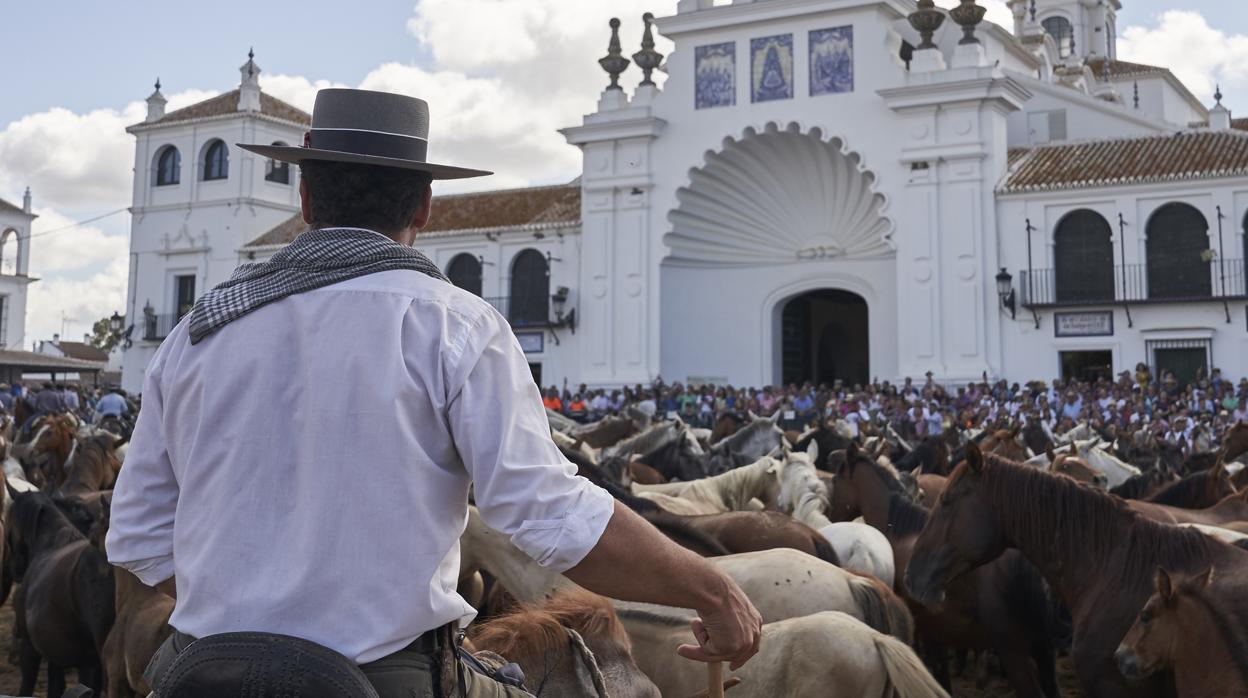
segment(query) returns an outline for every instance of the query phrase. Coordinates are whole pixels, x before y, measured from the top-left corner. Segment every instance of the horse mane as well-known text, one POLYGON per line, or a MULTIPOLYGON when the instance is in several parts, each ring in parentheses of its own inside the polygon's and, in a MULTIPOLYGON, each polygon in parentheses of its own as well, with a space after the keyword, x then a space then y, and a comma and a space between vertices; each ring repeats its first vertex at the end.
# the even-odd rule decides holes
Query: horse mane
POLYGON ((624 487, 606 476, 601 466, 596 465, 589 461, 584 455, 560 447, 560 451, 578 468, 578 474, 609 493, 618 501, 623 503, 635 512, 659 511, 660 507, 653 502, 634 495, 624 487))
POLYGON ((893 492, 889 495, 887 522, 889 532, 895 535, 902 536, 919 533, 925 526, 929 515, 928 510, 918 504, 913 502, 904 494, 893 492))
POLYGON ((631 648, 629 638, 610 601, 584 590, 577 589, 561 592, 548 600, 537 604, 523 604, 514 612, 479 625, 471 639, 477 649, 494 652, 513 661, 521 657, 540 657, 550 652, 564 651, 570 641, 565 629, 571 629, 584 637, 606 641, 626 649, 631 648))
MULTIPOLYGON (((1123 562, 1113 570, 1120 578, 1134 581, 1150 579, 1158 564, 1175 570, 1187 570, 1209 559, 1221 543, 1198 531, 1153 522, 1131 511, 1122 499, 1101 492, 1074 480, 1018 464, 993 454, 986 454, 982 475, 983 488, 1018 543, 1036 550, 1047 549, 1057 558, 1074 564, 1083 558, 1105 562, 1117 558, 1123 562), (1037 511, 1053 513, 1052 522, 1036 516, 1037 511), (1121 535, 1124 522, 1128 527, 1127 536, 1121 535)), ((970 469, 963 464, 950 480, 950 487, 970 469)))
POLYGON ((1168 485, 1145 500, 1152 503, 1160 504, 1189 509, 1201 509, 1207 507, 1208 503, 1204 501, 1211 479, 1217 476, 1211 471, 1201 471, 1184 477, 1178 481, 1168 485))
POLYGON ((856 458, 849 458, 847 454, 845 466, 852 472, 857 465, 861 464, 867 466, 871 472, 875 474, 885 485, 892 492, 905 494, 905 489, 901 482, 897 479, 890 470, 879 464, 872 459, 859 451, 856 458))
POLYGON ((638 498, 652 505, 654 510, 637 511, 643 518, 675 543, 706 557, 713 557, 731 554, 729 550, 713 536, 697 528, 685 518, 666 511, 651 501, 638 498))

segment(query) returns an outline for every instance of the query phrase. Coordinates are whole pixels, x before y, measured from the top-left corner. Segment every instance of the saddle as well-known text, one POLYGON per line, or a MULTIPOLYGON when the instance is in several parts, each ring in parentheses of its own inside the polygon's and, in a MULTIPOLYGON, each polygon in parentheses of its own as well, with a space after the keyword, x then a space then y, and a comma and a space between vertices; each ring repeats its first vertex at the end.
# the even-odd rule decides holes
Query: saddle
POLYGON ((378 693, 356 664, 346 657, 324 646, 292 636, 253 632, 238 632, 214 635, 192 642, 174 660, 155 687, 155 695, 165 698, 379 698, 378 693))

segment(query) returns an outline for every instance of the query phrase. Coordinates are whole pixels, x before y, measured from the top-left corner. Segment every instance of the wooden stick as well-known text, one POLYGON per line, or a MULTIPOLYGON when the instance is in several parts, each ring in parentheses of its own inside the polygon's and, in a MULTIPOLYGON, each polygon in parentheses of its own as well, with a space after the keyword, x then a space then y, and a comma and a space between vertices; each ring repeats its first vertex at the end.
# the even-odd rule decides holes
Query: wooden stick
POLYGON ((707 664, 708 670, 708 694, 709 698, 724 698, 723 677, 722 662, 713 662, 707 664))

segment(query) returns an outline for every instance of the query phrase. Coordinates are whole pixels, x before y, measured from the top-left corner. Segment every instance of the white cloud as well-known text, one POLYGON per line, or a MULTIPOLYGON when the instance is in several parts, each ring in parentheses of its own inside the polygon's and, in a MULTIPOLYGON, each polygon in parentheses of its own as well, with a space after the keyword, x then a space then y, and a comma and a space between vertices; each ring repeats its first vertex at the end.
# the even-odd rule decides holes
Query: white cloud
POLYGON ((1123 31, 1119 41, 1119 56, 1124 60, 1167 67, 1204 102, 1211 103, 1216 84, 1220 83, 1227 94, 1239 100, 1248 88, 1248 36, 1242 34, 1230 35, 1211 27, 1203 16, 1197 12, 1181 10, 1170 10, 1161 14, 1154 27, 1132 26, 1123 31))
MULTIPOLYGON (((119 109, 99 109, 81 115, 59 107, 26 116, 7 125, 0 134, 0 191, 19 192, 29 185, 37 204, 45 204, 57 209, 76 210, 119 207, 127 204, 131 197, 134 154, 134 140, 124 129, 142 120, 146 112, 145 103, 136 100, 119 109)), ((192 90, 170 96, 168 108, 173 110, 217 94, 200 90, 192 90)))
POLYGON ((57 211, 44 208, 36 208, 35 212, 40 217, 34 222, 31 244, 30 268, 37 275, 47 274, 80 269, 125 256, 128 251, 128 239, 121 235, 108 235, 98 227, 86 226, 64 229, 74 224, 73 220, 57 211), (42 231, 57 231, 42 236, 42 231))
POLYGON ((72 340, 89 331, 94 322, 117 311, 124 311, 124 302, 128 273, 128 255, 122 254, 112 259, 104 270, 86 279, 61 278, 48 277, 30 286, 27 313, 26 343, 28 347, 37 340, 46 339, 62 332, 62 316, 66 319, 64 325, 66 338, 72 340))

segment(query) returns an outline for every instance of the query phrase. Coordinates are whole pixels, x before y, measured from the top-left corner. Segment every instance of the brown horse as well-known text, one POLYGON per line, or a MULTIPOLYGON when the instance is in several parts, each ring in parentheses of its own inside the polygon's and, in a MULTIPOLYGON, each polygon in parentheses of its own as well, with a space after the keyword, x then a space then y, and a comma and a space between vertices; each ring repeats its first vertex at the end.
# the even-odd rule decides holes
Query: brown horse
POLYGON ((883 532, 894 549, 898 593, 906 599, 915 618, 918 635, 923 638, 938 679, 949 685, 945 647, 997 650, 1007 677, 1019 697, 1057 696, 1053 647, 1041 630, 1048 614, 1048 602, 1036 570, 1017 554, 1006 555, 951 584, 944 602, 930 609, 911 597, 900 583, 909 562, 914 544, 927 519, 927 511, 908 500, 888 471, 851 446, 833 489, 833 509, 843 521, 862 514, 865 522, 883 532))
POLYGON ((1177 482, 1166 486, 1143 500, 1148 502, 1189 509, 1202 509, 1213 506, 1224 499, 1235 494, 1236 490, 1220 459, 1212 468, 1185 476, 1177 482))
POLYGON ((727 412, 722 414, 715 420, 710 438, 709 443, 713 445, 726 438, 733 435, 743 427, 746 423, 735 413, 727 412))
POLYGON ((627 465, 627 471, 631 482, 645 485, 660 484, 669 482, 659 471, 645 464, 635 461, 630 461, 627 465))
POLYGON ((1162 469, 1150 469, 1138 475, 1133 476, 1119 486, 1110 489, 1109 493, 1124 499, 1143 500, 1155 494, 1171 484, 1179 481, 1178 476, 1162 469))
POLYGON ((1151 592, 1149 578, 1158 565, 1190 573, 1212 566, 1228 574, 1240 574, 1248 561, 1240 550, 1198 532, 1151 522, 1130 511, 1122 500, 1070 480, 993 456, 985 458, 975 449, 969 449, 967 462, 958 468, 918 540, 904 581, 916 598, 930 604, 937 603, 951 581, 997 558, 1009 547, 1017 548, 1043 575, 1071 612, 1073 627, 1072 657, 1084 695, 1103 697, 1173 695, 1173 679, 1169 674, 1130 684, 1120 675, 1113 655, 1118 644, 1151 592))
POLYGON ((1240 456, 1248 452, 1248 423, 1240 421, 1230 428, 1223 437, 1222 442, 1223 459, 1228 462, 1236 460, 1240 456))
POLYGON ((635 435, 638 431, 636 423, 627 417, 617 416, 608 416, 597 422, 576 427, 568 431, 568 436, 587 445, 592 448, 599 449, 614 445, 628 437, 635 435))
POLYGON ((697 530, 710 535, 731 554, 750 552, 779 548, 792 548, 839 566, 840 562, 835 551, 827 539, 809 526, 781 512, 767 511, 733 511, 724 513, 695 516, 681 516, 677 517, 697 530))
POLYGON ((131 573, 119 567, 114 569, 115 589, 115 621, 104 643, 102 653, 108 684, 108 697, 123 698, 148 695, 152 689, 143 677, 143 672, 151 658, 172 630, 168 623, 175 603, 172 598, 142 583, 131 573))
POLYGON ((28 643, 23 659, 21 695, 32 695, 40 660, 48 661, 48 696, 59 698, 65 688, 65 669, 77 668, 80 682, 97 690, 103 689, 100 653, 114 617, 114 584, 112 570, 103 553, 94 547, 46 494, 40 492, 18 493, 10 490, 12 501, 6 520, 6 545, 10 551, 13 577, 21 586, 22 605, 21 613, 28 643))
POLYGON ((1188 578, 1175 580, 1165 569, 1158 569, 1154 581, 1156 591, 1146 604, 1115 654, 1121 671, 1128 678, 1142 679, 1162 669, 1173 670, 1179 698, 1204 698, 1212 696, 1248 696, 1248 638, 1245 634, 1246 619, 1241 602, 1243 589, 1219 589, 1212 568, 1188 578))
POLYGON ((1197 510, 1187 509, 1149 502, 1131 501, 1126 502, 1127 506, 1146 518, 1160 523, 1175 524, 1187 524, 1192 523, 1213 526, 1221 526, 1235 522, 1248 522, 1248 489, 1246 491, 1228 496, 1213 506, 1197 510))
POLYGON ((36 427, 25 457, 20 459, 29 481, 39 485, 45 492, 54 492, 65 481, 66 473, 65 466, 73 453, 77 442, 75 438, 76 427, 66 416, 46 416, 36 427))
POLYGON ((539 605, 525 605, 515 612, 478 626, 469 635, 476 651, 493 653, 519 665, 524 672, 526 685, 535 695, 574 696, 636 696, 640 698, 660 698, 659 689, 634 663, 630 640, 610 601, 584 591, 566 591, 539 605))
POLYGON ((120 471, 121 464, 114 450, 115 437, 111 435, 97 435, 82 441, 73 451, 72 457, 65 465, 66 474, 64 482, 58 487, 58 493, 64 496, 72 496, 95 492, 112 488, 120 471))

